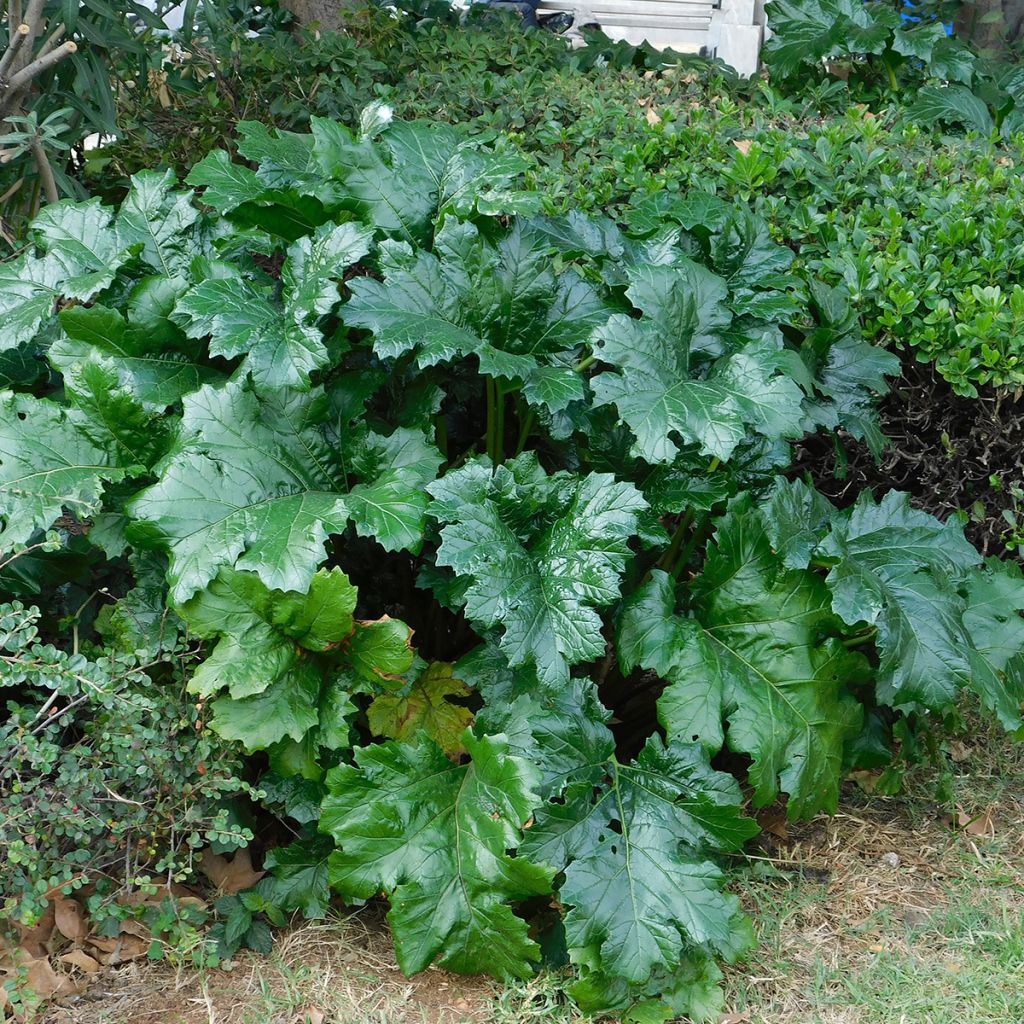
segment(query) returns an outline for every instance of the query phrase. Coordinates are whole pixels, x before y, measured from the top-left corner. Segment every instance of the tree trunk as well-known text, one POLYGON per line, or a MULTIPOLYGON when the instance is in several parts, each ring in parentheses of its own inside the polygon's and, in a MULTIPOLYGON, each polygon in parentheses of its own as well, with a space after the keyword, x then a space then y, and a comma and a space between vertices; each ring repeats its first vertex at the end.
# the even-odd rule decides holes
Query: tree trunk
POLYGON ((341 24, 341 12, 354 6, 353 0, 282 0, 282 6, 292 13, 297 20, 303 27, 318 28, 325 31, 337 30, 341 24))
POLYGON ((1024 0, 968 0, 960 7, 955 20, 955 29, 960 38, 971 43, 986 56, 1005 58, 1024 41, 1024 0))

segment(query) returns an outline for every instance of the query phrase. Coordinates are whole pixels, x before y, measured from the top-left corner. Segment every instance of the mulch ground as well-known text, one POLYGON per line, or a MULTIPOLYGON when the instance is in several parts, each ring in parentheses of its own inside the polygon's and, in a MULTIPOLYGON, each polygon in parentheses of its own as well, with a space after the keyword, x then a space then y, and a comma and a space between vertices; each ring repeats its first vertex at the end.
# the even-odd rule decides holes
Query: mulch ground
POLYGON ((965 527, 967 537, 986 555, 1008 555, 1001 537, 1010 529, 1002 511, 1016 507, 1010 487, 1024 485, 1024 396, 1019 392, 984 390, 977 399, 957 396, 929 365, 906 361, 900 378, 893 382, 892 391, 882 402, 880 411, 883 431, 891 443, 877 463, 864 443, 844 439, 845 467, 830 438, 821 434, 799 445, 795 473, 809 472, 816 486, 840 506, 850 505, 863 488, 870 488, 879 496, 890 489, 910 492, 914 505, 944 520, 961 509, 972 517, 965 527))

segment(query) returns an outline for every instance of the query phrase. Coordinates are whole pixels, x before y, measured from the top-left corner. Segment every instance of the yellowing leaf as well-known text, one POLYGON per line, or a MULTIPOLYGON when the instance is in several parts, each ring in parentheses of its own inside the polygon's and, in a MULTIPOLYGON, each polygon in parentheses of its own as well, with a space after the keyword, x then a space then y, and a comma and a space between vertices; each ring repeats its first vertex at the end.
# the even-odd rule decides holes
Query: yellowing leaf
POLYGON ((377 735, 402 740, 413 739, 419 730, 423 730, 449 754, 464 753, 461 734, 472 723, 473 714, 468 708, 451 702, 450 697, 467 697, 472 692, 463 681, 453 677, 451 664, 436 662, 428 666, 406 694, 390 693, 378 696, 369 706, 368 719, 371 730, 377 735))

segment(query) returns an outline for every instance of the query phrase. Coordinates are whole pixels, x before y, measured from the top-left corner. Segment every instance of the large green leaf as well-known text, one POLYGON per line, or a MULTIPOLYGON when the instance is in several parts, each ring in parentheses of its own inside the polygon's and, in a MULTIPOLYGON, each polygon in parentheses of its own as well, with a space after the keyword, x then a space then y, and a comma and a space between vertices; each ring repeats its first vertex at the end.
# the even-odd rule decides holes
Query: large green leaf
POLYGON ((472 225, 449 219, 438 236, 434 254, 399 243, 383 243, 380 257, 384 281, 364 278, 351 282, 352 297, 341 312, 346 323, 373 331, 375 352, 390 359, 412 351, 422 368, 472 355, 478 357, 481 373, 523 381, 525 398, 556 413, 585 394, 582 381, 572 370, 573 357, 597 324, 604 323, 611 311, 596 288, 583 280, 573 268, 556 274, 543 236, 519 222, 492 242, 472 225))
POLYGON ((990 558, 986 564, 986 571, 972 574, 969 582, 968 603, 963 619, 974 649, 972 656, 975 685, 986 704, 996 712, 1002 724, 1009 730, 1021 729, 1024 697, 1024 574, 1018 564, 990 558), (986 681, 983 689, 978 687, 978 680, 986 681))
POLYGON ((13 349, 30 341, 55 312, 56 302, 60 298, 87 301, 110 285, 119 269, 130 257, 129 242, 119 238, 113 227, 111 211, 95 199, 85 203, 60 202, 45 207, 33 224, 33 238, 45 254, 39 257, 28 252, 15 260, 0 264, 0 351, 13 349))
POLYGON ((147 410, 135 396, 121 386, 121 378, 113 361, 93 357, 78 364, 72 379, 65 381, 65 393, 70 402, 82 413, 78 428, 98 446, 113 449, 118 465, 151 469, 169 447, 173 431, 173 421, 164 415, 147 410))
POLYGON ((401 428, 385 438, 362 426, 350 427, 347 419, 362 411, 358 403, 338 425, 324 392, 281 392, 259 398, 239 380, 217 387, 206 386, 186 398, 179 441, 161 466, 160 480, 133 501, 130 512, 146 526, 139 538, 165 547, 171 555, 170 581, 172 597, 180 603, 207 584, 223 565, 256 572, 269 588, 305 592, 323 556, 324 541, 353 521, 359 534, 375 537, 387 550, 417 546, 422 538, 427 498, 422 486, 434 477, 440 458, 418 433, 401 428), (351 475, 363 481, 350 487, 351 475))
POLYGON ((781 78, 791 77, 804 65, 815 66, 825 58, 864 54, 882 54, 902 24, 897 8, 880 3, 865 4, 858 0, 774 0, 771 15, 773 34, 764 46, 764 60, 772 74, 781 78))
POLYGON ((245 356, 238 373, 249 373, 259 391, 285 387, 310 388, 310 374, 328 364, 328 353, 317 323, 340 299, 338 284, 345 270, 368 253, 371 239, 369 230, 355 224, 325 225, 291 245, 280 275, 283 287, 282 305, 272 300, 269 290, 255 285, 238 276, 208 279, 194 286, 178 301, 172 318, 190 338, 209 338, 210 355, 231 358, 245 356))
POLYGON ((261 880, 259 887, 271 903, 285 911, 301 910, 307 918, 323 918, 326 914, 330 896, 328 878, 328 858, 333 846, 328 837, 315 836, 308 838, 301 838, 287 846, 274 847, 268 850, 264 858, 264 868, 272 873, 272 879, 261 880))
POLYGON ((209 587, 179 606, 177 611, 193 633, 216 642, 206 659, 197 667, 188 685, 189 691, 214 700, 212 726, 224 738, 240 741, 248 750, 264 749, 287 739, 309 742, 314 753, 318 744, 329 747, 348 746, 348 717, 356 711, 349 701, 350 689, 376 687, 381 679, 378 665, 405 671, 412 661, 409 628, 396 620, 386 619, 387 630, 380 630, 381 622, 357 622, 353 618, 358 592, 339 568, 317 571, 306 593, 271 591, 255 574, 223 568, 209 587), (319 733, 309 732, 319 724, 319 733))
POLYGON ((199 362, 196 354, 154 343, 151 321, 141 323, 128 319, 119 311, 97 303, 89 307, 75 306, 61 311, 60 321, 64 334, 48 349, 49 360, 71 386, 76 387, 86 365, 98 358, 115 369, 119 384, 147 407, 165 409, 205 384, 221 380, 221 373, 199 362))
POLYGON ((983 135, 993 132, 994 122, 985 102, 964 85, 950 84, 944 86, 926 85, 919 90, 915 101, 908 110, 908 116, 921 120, 927 124, 944 123, 960 124, 976 130, 983 135))
POLYGON ((176 180, 172 170, 163 172, 143 171, 133 177, 129 192, 122 204, 115 225, 118 238, 122 245, 139 245, 142 260, 158 273, 170 278, 187 276, 189 262, 204 249, 198 230, 200 213, 192 204, 192 191, 175 191, 176 180))
POLYGON ((606 649, 597 610, 616 601, 638 515, 646 503, 634 487, 601 473, 576 478, 563 472, 547 478, 534 455, 525 455, 493 470, 480 459, 451 472, 428 488, 433 498, 431 513, 443 526, 436 562, 469 579, 463 595, 468 619, 484 628, 501 627, 501 646, 511 665, 533 664, 545 685, 564 685, 572 665, 598 658, 606 649))
POLYGON ((469 216, 476 213, 507 213, 535 208, 536 198, 514 187, 526 165, 520 157, 488 152, 456 129, 435 122, 379 123, 357 136, 340 123, 314 116, 311 120, 311 135, 271 131, 257 122, 240 122, 239 154, 260 165, 254 176, 232 166, 224 155, 208 158, 190 176, 190 183, 208 186, 203 200, 227 211, 249 204, 263 204, 256 220, 265 221, 267 204, 280 204, 296 212, 295 196, 313 197, 325 208, 354 215, 385 234, 410 241, 428 242, 438 215, 469 216))
POLYGON ((570 787, 562 801, 546 805, 527 835, 520 852, 565 870, 559 899, 570 908, 564 921, 571 958, 595 972, 643 985, 655 970, 674 969, 692 952, 711 949, 731 959, 750 944, 753 938, 735 897, 721 893, 725 876, 707 857, 711 852, 738 849, 758 828, 741 814, 739 789, 732 777, 712 770, 700 746, 677 743, 664 744, 654 736, 631 765, 610 758, 602 766, 602 781, 596 787, 590 780, 570 787))
POLYGON ((635 436, 634 454, 652 463, 671 463, 681 450, 674 436, 721 460, 727 460, 751 429, 769 438, 797 437, 803 433, 802 392, 795 382, 781 373, 781 340, 763 336, 716 360, 706 372, 706 353, 721 349, 714 333, 729 320, 716 318, 725 291, 712 292, 708 283, 699 286, 672 267, 655 267, 631 273, 628 294, 646 315, 640 320, 617 314, 595 332, 595 355, 615 369, 598 374, 591 382, 598 405, 614 405, 635 436))
POLYGON ((0 552, 27 542, 37 530, 47 529, 66 511, 79 520, 86 520, 99 510, 105 485, 122 479, 131 472, 142 472, 144 467, 133 461, 111 435, 102 436, 80 410, 63 408, 50 400, 0 391, 0 552))
POLYGON ((818 557, 833 565, 828 577, 835 611, 847 624, 866 623, 877 627, 880 657, 878 691, 882 700, 895 706, 922 706, 938 712, 950 707, 962 685, 979 690, 990 704, 998 702, 997 681, 987 673, 979 674, 972 658, 973 645, 964 622, 966 603, 959 592, 970 570, 980 563, 980 557, 954 522, 942 523, 929 514, 911 508, 908 495, 890 492, 877 504, 869 493, 864 493, 852 509, 834 515, 832 529, 818 549, 818 557))
POLYGON ((343 897, 365 899, 384 889, 393 904, 389 916, 400 966, 409 974, 426 968, 439 955, 441 966, 464 974, 486 971, 501 978, 529 976, 531 962, 539 958, 539 947, 528 935, 528 923, 514 914, 508 903, 549 893, 553 871, 521 855, 512 857, 536 803, 537 769, 509 753, 501 736, 477 738, 467 729, 463 742, 472 760, 462 764, 453 763, 439 746, 423 736, 416 743, 391 742, 358 750, 354 766, 342 765, 329 772, 320 829, 332 835, 340 848, 330 856, 330 881, 343 897))
MULTIPOLYGON (((694 582, 694 614, 707 639, 704 678, 712 685, 719 676, 723 685, 723 704, 728 720, 728 746, 754 758, 749 773, 757 806, 772 802, 780 788, 789 794, 788 813, 793 817, 806 817, 821 809, 836 810, 845 742, 860 728, 861 704, 844 692, 844 684, 862 681, 869 675, 864 658, 848 651, 840 640, 841 624, 834 616, 829 592, 821 578, 807 570, 787 570, 774 551, 749 494, 735 499, 727 515, 719 522, 701 577, 694 582)), ((707 712, 697 703, 698 725, 707 712)), ((680 721, 685 739, 689 729, 680 721)))
POLYGON ((539 767, 542 773, 538 790, 544 798, 558 797, 573 783, 598 783, 615 748, 614 738, 607 724, 611 714, 599 701, 595 685, 589 679, 571 678, 563 688, 552 689, 539 685, 535 673, 528 669, 512 670, 499 650, 486 646, 461 660, 455 671, 477 686, 486 703, 476 717, 477 729, 489 734, 500 732, 508 737, 511 751, 539 767))
POLYGON ((221 637, 211 655, 195 672, 189 683, 189 691, 207 696, 225 688, 236 698, 262 691, 280 676, 311 662, 303 652, 322 652, 346 639, 353 631, 357 591, 340 569, 321 570, 314 575, 307 594, 269 590, 255 574, 223 568, 208 588, 178 607, 179 614, 200 638, 221 637))
POLYGON ((625 600, 618 626, 617 653, 622 672, 628 673, 639 667, 653 671, 669 684, 657 700, 658 719, 669 737, 689 742, 699 742, 715 753, 723 744, 724 685, 721 668, 711 641, 698 621, 675 615, 676 600, 672 578, 662 570, 652 570, 650 579, 625 600))

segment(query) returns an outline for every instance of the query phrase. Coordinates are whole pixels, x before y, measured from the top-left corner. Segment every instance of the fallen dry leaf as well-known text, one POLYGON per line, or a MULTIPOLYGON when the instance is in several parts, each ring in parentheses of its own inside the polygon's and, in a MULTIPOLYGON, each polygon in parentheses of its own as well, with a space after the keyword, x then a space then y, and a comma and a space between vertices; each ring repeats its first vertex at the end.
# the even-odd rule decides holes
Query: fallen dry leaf
POLYGON ((991 808, 980 814, 971 815, 958 807, 956 816, 948 814, 944 815, 941 820, 948 827, 954 828, 974 837, 987 836, 995 836, 997 831, 991 808))
POLYGON ((990 809, 976 816, 964 826, 965 833, 972 836, 995 836, 997 831, 995 821, 992 814, 992 810, 990 809))
POLYGON ((64 937, 77 944, 82 944, 89 932, 89 928, 83 908, 76 900, 60 897, 53 901, 56 928, 64 937))
POLYGON ((70 952, 59 957, 60 962, 64 963, 77 968, 86 973, 94 973, 100 970, 100 965, 98 961, 86 953, 82 950, 78 949, 70 952))
POLYGON ((28 927, 18 924, 18 930, 20 944, 31 957, 42 957, 48 954, 48 945, 53 933, 55 925, 55 914, 54 905, 51 901, 35 926, 28 927))
POLYGON ((739 140, 735 139, 731 142, 743 155, 747 155, 753 143, 753 140, 739 140))
POLYGON ((58 995, 68 995, 78 992, 78 987, 71 979, 56 972, 46 957, 30 960, 25 964, 26 972, 26 986, 40 999, 45 1000, 58 995))
POLYGON ((151 930, 144 924, 140 921, 134 920, 126 920, 121 923, 120 927, 122 932, 143 939, 150 939, 152 936, 151 930))
POLYGON ((115 938, 96 936, 91 936, 87 943, 93 956, 103 965, 115 965, 144 956, 148 951, 150 943, 134 935, 121 935, 115 938))
POLYGON ((298 1024, 324 1024, 326 1018, 323 1012, 313 1007, 308 1007, 303 1011, 298 1020, 298 1024))
POLYGON ((646 112, 646 119, 649 125, 654 125, 661 123, 662 119, 654 109, 653 107, 649 107, 646 112))
POLYGON ((788 826, 785 808, 777 803, 758 811, 755 816, 756 821, 763 831, 771 834, 782 840, 788 838, 788 826))
POLYGON ((949 755, 952 760, 957 763, 963 762, 969 759, 972 753, 972 748, 960 740, 954 739, 949 742, 948 747, 949 755))
POLYGON ((208 847, 203 853, 199 862, 200 868, 207 877, 218 889, 227 894, 231 894, 252 887, 266 872, 253 870, 249 850, 244 848, 236 852, 231 860, 223 856, 214 854, 208 847))
POLYGON ((719 1024, 745 1024, 751 1020, 749 1011, 742 1011, 740 1012, 724 1014, 719 1019, 719 1024))
POLYGON ((871 794, 876 791, 880 773, 875 771, 863 770, 855 770, 849 772, 847 777, 857 785, 864 793, 871 794))

